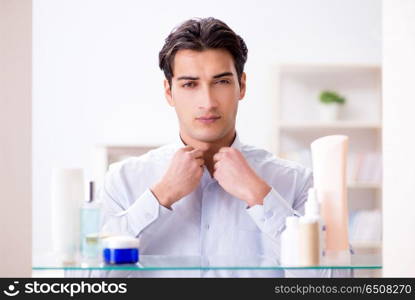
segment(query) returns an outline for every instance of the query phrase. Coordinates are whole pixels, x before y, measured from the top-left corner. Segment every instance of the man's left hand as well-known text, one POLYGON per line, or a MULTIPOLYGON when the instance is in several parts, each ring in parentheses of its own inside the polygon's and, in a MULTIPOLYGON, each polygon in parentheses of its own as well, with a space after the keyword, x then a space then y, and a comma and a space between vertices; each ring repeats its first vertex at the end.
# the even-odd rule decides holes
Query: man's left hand
POLYGON ((230 147, 223 147, 213 157, 215 163, 214 166, 214 177, 222 187, 223 189, 237 198, 245 201, 249 207, 259 204, 262 205, 264 197, 268 194, 271 188, 265 181, 261 179, 249 165, 241 153, 237 149, 230 147))

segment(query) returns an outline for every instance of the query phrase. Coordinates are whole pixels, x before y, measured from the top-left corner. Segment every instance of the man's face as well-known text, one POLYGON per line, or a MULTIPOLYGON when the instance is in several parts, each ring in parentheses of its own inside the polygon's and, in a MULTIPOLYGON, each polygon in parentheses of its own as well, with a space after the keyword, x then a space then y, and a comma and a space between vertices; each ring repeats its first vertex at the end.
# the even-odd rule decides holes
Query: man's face
POLYGON ((201 51, 197 51, 184 49, 177 52, 174 59, 172 84, 171 91, 167 80, 164 81, 166 97, 170 105, 175 108, 179 121, 181 132, 193 139, 203 142, 214 142, 219 140, 234 130, 237 111, 239 101, 244 97, 245 91, 245 74, 243 74, 241 81, 241 86, 239 85, 232 55, 228 51, 221 49, 212 49, 201 51))

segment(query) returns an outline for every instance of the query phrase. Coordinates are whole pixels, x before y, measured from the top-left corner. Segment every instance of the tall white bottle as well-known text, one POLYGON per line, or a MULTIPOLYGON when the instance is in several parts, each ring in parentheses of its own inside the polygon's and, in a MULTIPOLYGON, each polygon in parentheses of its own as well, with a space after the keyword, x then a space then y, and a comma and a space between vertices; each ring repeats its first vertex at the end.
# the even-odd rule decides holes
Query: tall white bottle
POLYGON ((348 216, 347 193, 346 175, 348 144, 348 137, 343 135, 332 135, 323 137, 316 140, 311 143, 314 183, 314 187, 317 192, 317 196, 321 204, 321 214, 326 226, 326 242, 325 261, 329 264, 350 264, 350 258, 348 234, 348 216))
POLYGON ((56 257, 63 263, 73 263, 77 257, 79 250, 80 220, 80 210, 84 197, 84 176, 83 169, 54 169, 52 173, 51 191, 52 209, 52 230, 53 246, 56 257))
POLYGON ((290 216, 286 218, 286 226, 285 230, 281 233, 281 265, 286 266, 298 266, 299 262, 299 233, 298 229, 299 225, 299 218, 294 216, 290 216))

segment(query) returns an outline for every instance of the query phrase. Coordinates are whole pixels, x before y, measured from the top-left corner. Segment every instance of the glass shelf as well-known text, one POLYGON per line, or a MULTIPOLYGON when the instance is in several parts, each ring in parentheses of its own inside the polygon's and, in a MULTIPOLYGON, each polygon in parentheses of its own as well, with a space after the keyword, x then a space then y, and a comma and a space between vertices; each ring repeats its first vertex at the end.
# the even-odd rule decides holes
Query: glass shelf
POLYGON ((65 264, 59 261, 51 255, 38 256, 33 259, 33 270, 126 270, 131 271, 164 270, 278 270, 301 269, 381 269, 381 256, 378 254, 356 254, 351 256, 351 263, 346 265, 335 265, 323 264, 318 266, 298 267, 282 266, 274 259, 262 256, 254 257, 207 256, 177 256, 155 255, 141 255, 138 263, 134 264, 112 265, 106 264, 99 260, 80 260, 76 262, 65 264))

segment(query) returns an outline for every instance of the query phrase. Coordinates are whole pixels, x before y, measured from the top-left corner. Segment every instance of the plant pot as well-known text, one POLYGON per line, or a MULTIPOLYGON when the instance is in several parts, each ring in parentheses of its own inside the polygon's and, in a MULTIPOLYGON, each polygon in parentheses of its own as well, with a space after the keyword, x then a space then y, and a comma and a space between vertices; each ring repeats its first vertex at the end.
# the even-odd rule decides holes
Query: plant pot
POLYGON ((324 122, 328 122, 335 121, 339 119, 340 105, 336 103, 331 103, 329 104, 320 104, 320 120, 324 122))

